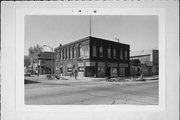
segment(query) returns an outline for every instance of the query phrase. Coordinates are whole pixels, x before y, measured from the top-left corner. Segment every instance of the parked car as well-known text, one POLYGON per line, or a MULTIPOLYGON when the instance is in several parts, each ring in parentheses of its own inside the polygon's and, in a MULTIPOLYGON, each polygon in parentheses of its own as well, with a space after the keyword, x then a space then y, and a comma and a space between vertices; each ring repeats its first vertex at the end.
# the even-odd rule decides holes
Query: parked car
POLYGON ((32 74, 32 70, 25 70, 24 75, 25 76, 31 76, 32 74))

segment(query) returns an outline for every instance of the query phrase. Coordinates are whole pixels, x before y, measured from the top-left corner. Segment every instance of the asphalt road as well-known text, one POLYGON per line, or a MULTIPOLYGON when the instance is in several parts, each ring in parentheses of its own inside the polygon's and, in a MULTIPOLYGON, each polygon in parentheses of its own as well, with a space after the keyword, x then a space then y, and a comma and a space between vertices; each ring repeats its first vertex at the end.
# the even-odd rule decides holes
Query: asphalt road
POLYGON ((119 104, 123 104, 144 105, 157 105, 158 103, 158 81, 156 80, 152 81, 140 82, 116 82, 94 81, 69 81, 65 81, 58 80, 51 82, 37 82, 29 84, 25 84, 25 104, 30 105, 98 105, 119 104))

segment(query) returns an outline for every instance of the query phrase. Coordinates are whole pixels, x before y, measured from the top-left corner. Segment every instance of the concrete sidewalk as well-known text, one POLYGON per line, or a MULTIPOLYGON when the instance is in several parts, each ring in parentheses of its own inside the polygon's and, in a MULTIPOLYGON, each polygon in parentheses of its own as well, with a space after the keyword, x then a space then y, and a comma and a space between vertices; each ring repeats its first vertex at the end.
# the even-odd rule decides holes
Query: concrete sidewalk
MULTIPOLYGON (((25 77, 25 81, 26 80, 37 82, 52 83, 56 83, 61 81, 62 82, 78 82, 76 81, 81 82, 79 81, 86 82, 92 82, 90 81, 94 82, 92 81, 97 82, 102 82, 104 81, 105 83, 106 79, 107 78, 101 78, 85 77, 77 77, 77 79, 73 78, 75 77, 66 76, 62 76, 62 78, 60 79, 56 79, 56 78, 49 80, 47 79, 46 75, 39 75, 41 76, 37 76, 25 77)), ((143 80, 142 80, 139 78, 135 78, 127 77, 121 79, 123 80, 119 82, 133 82, 140 81, 145 81, 158 80, 158 76, 153 76, 151 77, 144 77, 143 80)), ((111 81, 114 82, 116 81, 111 81)), ((115 77, 114 79, 116 79, 115 77)))

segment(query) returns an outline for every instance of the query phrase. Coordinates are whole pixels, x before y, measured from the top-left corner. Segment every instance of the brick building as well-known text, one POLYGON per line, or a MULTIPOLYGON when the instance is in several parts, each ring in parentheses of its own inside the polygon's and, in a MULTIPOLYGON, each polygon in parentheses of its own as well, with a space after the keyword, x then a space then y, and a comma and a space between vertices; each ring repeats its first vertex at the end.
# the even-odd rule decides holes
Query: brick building
POLYGON ((138 68, 142 69, 141 70, 141 74, 142 73, 145 75, 158 75, 159 73, 159 51, 155 49, 145 49, 147 50, 132 51, 131 54, 130 58, 131 62, 131 74, 133 70, 133 72, 137 72, 138 68), (133 61, 136 61, 134 60, 139 60, 139 64, 137 65, 136 63, 135 65, 133 61))
POLYGON ((60 71, 62 71, 62 75, 68 76, 72 74, 73 74, 73 70, 76 69, 78 72, 78 76, 91 77, 95 77, 116 76, 129 76, 130 74, 130 66, 129 55, 130 47, 129 45, 111 41, 99 38, 91 37, 87 37, 55 48, 55 72, 60 75, 60 71))
POLYGON ((41 52, 38 56, 38 71, 39 75, 46 74, 53 74, 54 72, 54 53, 52 52, 41 52))

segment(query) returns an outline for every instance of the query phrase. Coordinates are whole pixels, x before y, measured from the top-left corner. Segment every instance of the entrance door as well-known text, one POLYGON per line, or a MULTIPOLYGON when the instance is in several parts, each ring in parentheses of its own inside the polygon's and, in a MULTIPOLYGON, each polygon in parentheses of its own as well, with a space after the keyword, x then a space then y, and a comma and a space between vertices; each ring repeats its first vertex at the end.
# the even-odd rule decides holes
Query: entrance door
POLYGON ((79 77, 83 77, 84 75, 84 67, 79 67, 78 74, 79 77))
POLYGON ((110 76, 111 73, 110 68, 111 67, 107 67, 106 74, 106 76, 110 76))
POLYGON ((86 67, 85 72, 85 77, 94 77, 94 73, 96 73, 94 71, 94 67, 86 67))
POLYGON ((125 68, 119 68, 119 76, 125 76, 125 68))

